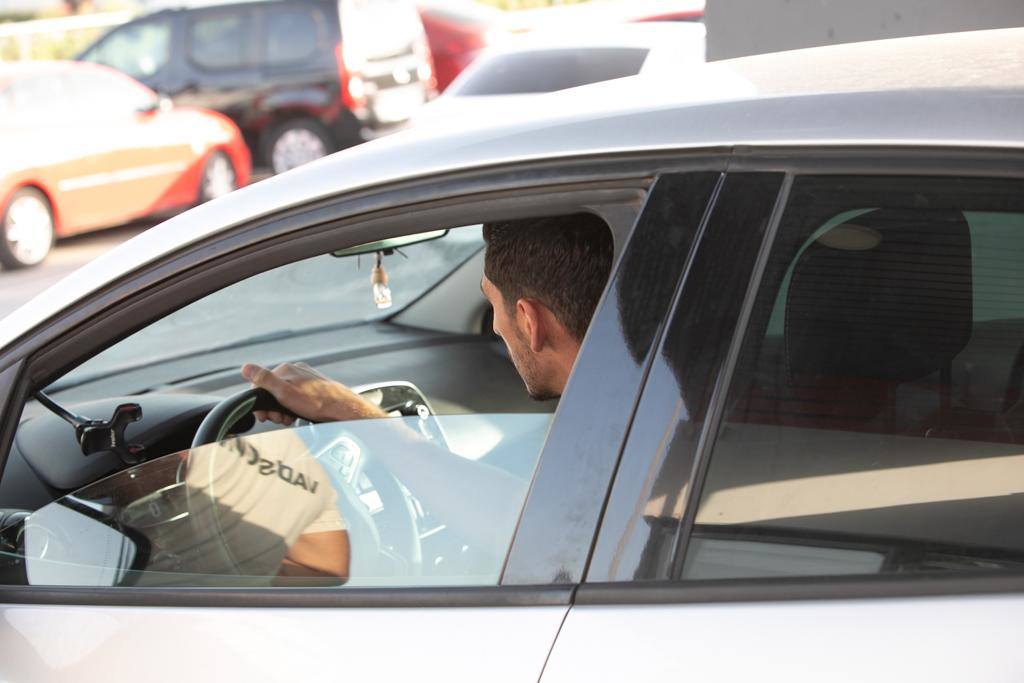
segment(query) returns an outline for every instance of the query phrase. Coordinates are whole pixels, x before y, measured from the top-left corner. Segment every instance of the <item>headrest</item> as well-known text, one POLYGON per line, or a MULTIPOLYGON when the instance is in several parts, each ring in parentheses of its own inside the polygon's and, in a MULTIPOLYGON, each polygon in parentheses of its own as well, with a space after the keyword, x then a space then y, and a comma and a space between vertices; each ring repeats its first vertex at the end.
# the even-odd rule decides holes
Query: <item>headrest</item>
POLYGON ((793 269, 786 304, 785 352, 789 378, 837 377, 904 382, 922 378, 944 367, 965 347, 972 330, 972 280, 970 230, 961 212, 949 210, 878 209, 829 230, 807 246, 793 269))

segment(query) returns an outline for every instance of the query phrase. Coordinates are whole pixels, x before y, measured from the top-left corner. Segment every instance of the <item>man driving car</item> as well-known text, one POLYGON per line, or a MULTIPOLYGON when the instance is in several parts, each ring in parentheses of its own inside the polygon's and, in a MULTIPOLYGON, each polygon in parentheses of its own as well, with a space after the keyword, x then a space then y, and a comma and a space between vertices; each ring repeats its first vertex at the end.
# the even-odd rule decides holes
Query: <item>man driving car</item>
MULTIPOLYGON (((561 216, 492 223, 484 226, 485 260, 481 289, 493 309, 493 331, 501 337, 529 395, 537 401, 561 397, 612 266, 613 248, 611 233, 604 221, 588 213, 561 216)), ((396 423, 393 447, 379 449, 380 458, 420 497, 431 498, 428 506, 445 519, 463 519, 468 508, 476 513, 463 523, 466 536, 484 544, 495 536, 498 529, 513 529, 528 482, 494 468, 447 453, 428 458, 415 457, 423 437, 396 423), (458 481, 471 468, 473 486, 463 488, 458 497, 448 495, 451 481, 458 481)), ((286 363, 271 370, 249 363, 241 368, 242 375, 256 387, 267 389, 290 414, 273 411, 256 411, 257 419, 292 425, 296 414, 318 423, 388 417, 380 407, 345 386, 302 363, 286 363)))

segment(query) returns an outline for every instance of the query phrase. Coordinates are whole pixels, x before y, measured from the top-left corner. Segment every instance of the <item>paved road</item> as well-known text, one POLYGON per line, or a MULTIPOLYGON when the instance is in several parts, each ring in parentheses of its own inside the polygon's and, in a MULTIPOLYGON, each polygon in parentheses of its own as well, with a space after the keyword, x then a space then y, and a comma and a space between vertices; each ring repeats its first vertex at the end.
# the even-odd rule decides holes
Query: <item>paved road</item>
POLYGON ((155 223, 149 222, 141 222, 126 226, 87 234, 59 241, 44 263, 37 267, 12 271, 0 270, 0 319, 16 308, 72 271, 90 261, 106 251, 141 232, 155 223))
MULTIPOLYGON (((14 271, 0 270, 0 319, 69 273, 117 245, 157 223, 151 220, 137 222, 129 225, 100 231, 60 240, 42 265, 33 268, 14 271)), ((260 167, 253 172, 252 183, 265 178, 270 174, 260 167)))

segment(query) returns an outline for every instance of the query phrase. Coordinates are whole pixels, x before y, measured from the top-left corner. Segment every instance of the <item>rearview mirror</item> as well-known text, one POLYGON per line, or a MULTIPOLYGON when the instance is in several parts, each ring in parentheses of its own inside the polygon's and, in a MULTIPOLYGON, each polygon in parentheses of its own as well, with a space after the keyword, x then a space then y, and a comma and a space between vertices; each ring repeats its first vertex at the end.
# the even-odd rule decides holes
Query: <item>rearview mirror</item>
POLYGON ((390 250, 440 238, 447 234, 449 230, 445 229, 385 239, 331 252, 334 257, 344 257, 390 250))

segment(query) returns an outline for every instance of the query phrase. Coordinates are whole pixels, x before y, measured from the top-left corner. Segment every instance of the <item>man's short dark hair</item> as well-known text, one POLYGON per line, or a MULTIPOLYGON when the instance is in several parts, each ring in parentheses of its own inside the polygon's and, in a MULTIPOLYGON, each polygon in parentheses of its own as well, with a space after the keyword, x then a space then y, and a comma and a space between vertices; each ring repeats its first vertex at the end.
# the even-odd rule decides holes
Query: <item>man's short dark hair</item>
POLYGON ((490 223, 483 227, 483 236, 487 245, 485 259, 485 275, 501 293, 508 306, 513 306, 521 298, 534 298, 549 308, 578 342, 583 339, 611 270, 613 254, 613 242, 609 228, 603 220, 591 214, 578 214, 490 223))

